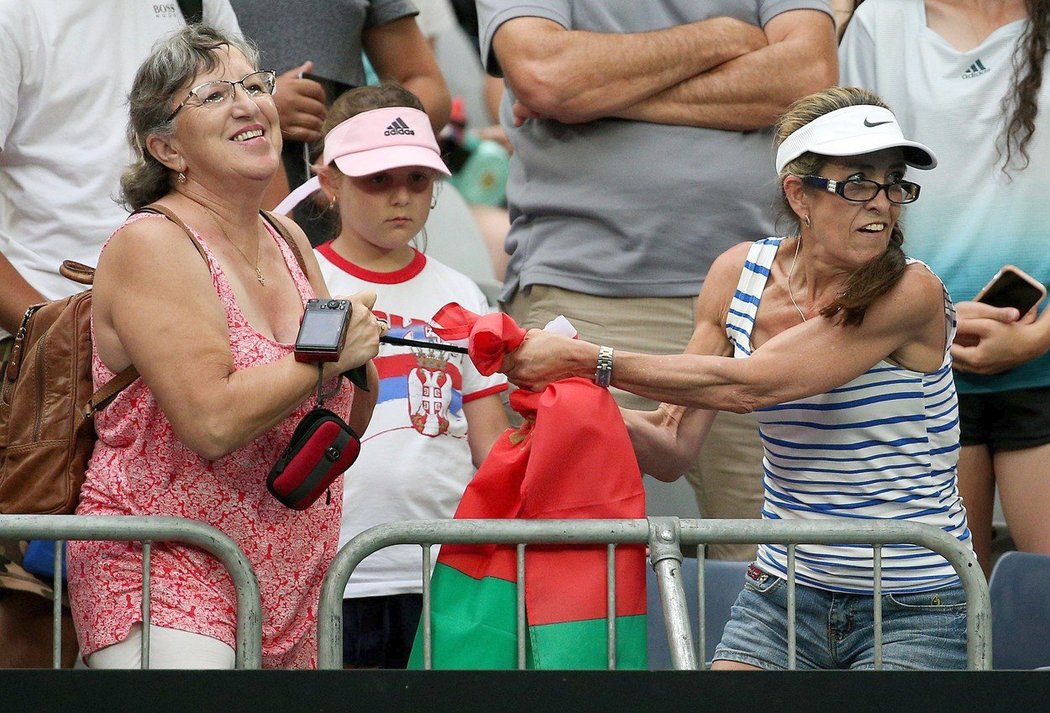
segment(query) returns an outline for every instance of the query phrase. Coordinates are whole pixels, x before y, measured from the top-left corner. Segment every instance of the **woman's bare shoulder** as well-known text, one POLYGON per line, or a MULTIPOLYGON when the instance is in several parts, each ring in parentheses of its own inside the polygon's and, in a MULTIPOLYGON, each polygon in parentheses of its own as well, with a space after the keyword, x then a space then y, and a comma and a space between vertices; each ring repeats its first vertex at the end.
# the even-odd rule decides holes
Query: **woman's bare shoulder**
POLYGON ((205 258, 182 228, 163 216, 148 216, 130 221, 117 230, 110 238, 99 259, 96 283, 111 275, 122 281, 157 280, 160 275, 190 271, 203 277, 210 274, 205 258))
POLYGON ((939 277, 924 263, 915 261, 908 264, 901 279, 894 288, 895 292, 899 292, 905 299, 918 299, 939 306, 943 303, 945 288, 939 277))
POLYGON ((872 306, 873 317, 897 329, 906 329, 910 326, 919 329, 932 325, 937 330, 943 320, 945 299, 944 287, 939 278, 923 263, 913 262, 906 267, 902 276, 892 288, 872 306))

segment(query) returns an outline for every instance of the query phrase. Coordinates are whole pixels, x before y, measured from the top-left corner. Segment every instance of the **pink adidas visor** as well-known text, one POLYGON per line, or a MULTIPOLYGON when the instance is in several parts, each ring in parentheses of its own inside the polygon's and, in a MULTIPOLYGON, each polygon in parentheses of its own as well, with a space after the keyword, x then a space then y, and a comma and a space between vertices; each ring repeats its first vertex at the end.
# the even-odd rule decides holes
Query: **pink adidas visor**
POLYGON ((326 166, 334 162, 340 171, 349 176, 360 177, 395 168, 414 166, 431 168, 446 176, 451 175, 443 161, 428 117, 424 112, 408 107, 392 107, 367 111, 354 116, 339 124, 328 133, 325 139, 323 160, 326 166))

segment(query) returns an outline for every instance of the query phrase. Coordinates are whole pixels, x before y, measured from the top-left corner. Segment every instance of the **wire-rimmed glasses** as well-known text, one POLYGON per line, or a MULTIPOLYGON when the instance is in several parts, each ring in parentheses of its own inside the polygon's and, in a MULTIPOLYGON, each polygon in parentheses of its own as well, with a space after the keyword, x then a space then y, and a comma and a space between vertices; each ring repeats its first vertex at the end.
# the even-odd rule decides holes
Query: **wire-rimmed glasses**
POLYGON ((273 94, 276 87, 276 73, 271 70, 261 70, 247 74, 239 81, 219 80, 212 80, 190 89, 184 101, 168 116, 167 121, 173 119, 183 107, 188 105, 213 106, 223 105, 234 98, 236 87, 240 86, 247 96, 253 99, 273 94))
POLYGON ((897 180, 882 184, 872 180, 859 178, 853 178, 842 180, 829 179, 821 176, 810 175, 802 178, 803 183, 835 193, 844 199, 851 202, 866 202, 875 198, 880 191, 885 191, 889 202, 896 204, 908 204, 917 200, 920 193, 921 187, 913 182, 902 180, 897 180))

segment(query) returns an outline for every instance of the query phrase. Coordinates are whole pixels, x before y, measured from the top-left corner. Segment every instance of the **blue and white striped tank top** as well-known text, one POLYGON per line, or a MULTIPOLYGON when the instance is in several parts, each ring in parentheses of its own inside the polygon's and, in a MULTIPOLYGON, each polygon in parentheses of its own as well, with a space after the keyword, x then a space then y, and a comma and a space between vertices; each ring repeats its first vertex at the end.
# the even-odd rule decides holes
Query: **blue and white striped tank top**
MULTIPOLYGON (((955 480, 959 450, 958 408, 948 349, 939 370, 927 373, 910 370, 883 360, 854 380, 827 393, 757 410, 764 450, 764 518, 774 520, 808 520, 832 518, 892 519, 933 524, 964 542, 971 538, 955 480)), ((799 545, 795 552, 798 583, 838 592, 869 593, 873 590, 871 546, 857 545, 799 545)), ((751 333, 771 264, 783 237, 757 241, 750 250, 730 307, 726 333, 735 346, 734 358, 746 358, 752 353, 751 333)), ((883 592, 918 592, 939 588, 955 582, 958 576, 943 557, 923 548, 910 545, 892 545, 883 547, 883 592)), ((762 545, 756 560, 766 572, 786 576, 786 546, 762 545)), ((954 337, 955 309, 945 291, 945 318, 954 337)))

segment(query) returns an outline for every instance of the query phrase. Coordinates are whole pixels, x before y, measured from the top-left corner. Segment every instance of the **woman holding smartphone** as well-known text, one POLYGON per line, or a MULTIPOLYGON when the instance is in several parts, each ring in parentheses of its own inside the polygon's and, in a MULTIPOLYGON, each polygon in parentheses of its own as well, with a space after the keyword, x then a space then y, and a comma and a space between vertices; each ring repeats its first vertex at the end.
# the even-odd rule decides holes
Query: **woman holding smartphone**
POLYGON ((863 3, 855 13, 840 45, 841 83, 876 90, 897 113, 905 132, 935 150, 942 162, 924 181, 923 200, 908 212, 908 253, 927 262, 945 282, 958 309, 959 327, 953 355, 960 402, 961 442, 959 481, 974 537, 974 548, 987 574, 991 567, 993 505, 996 487, 1014 544, 1023 551, 1050 553, 1050 323, 1050 312, 1019 301, 1002 308, 975 299, 979 291, 1008 263, 1042 284, 1050 283, 1050 252, 1045 248, 1050 205, 1046 198, 1046 173, 1050 166, 1050 135, 1035 118, 1050 105, 1050 85, 1043 80, 1050 23, 1050 0, 1008 0, 982 4, 967 0, 882 0, 863 3))

